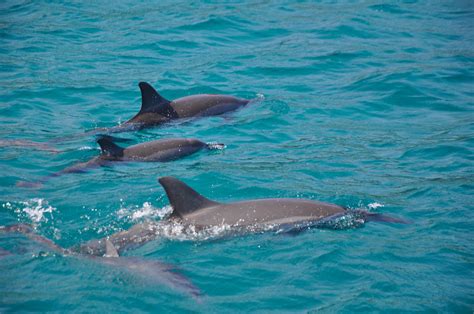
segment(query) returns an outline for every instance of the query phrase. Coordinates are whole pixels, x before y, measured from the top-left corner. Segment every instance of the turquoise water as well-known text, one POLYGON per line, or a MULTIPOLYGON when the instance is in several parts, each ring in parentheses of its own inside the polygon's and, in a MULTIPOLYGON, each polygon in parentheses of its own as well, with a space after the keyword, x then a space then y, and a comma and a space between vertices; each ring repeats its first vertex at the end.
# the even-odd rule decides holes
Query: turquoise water
POLYGON ((411 225, 370 224, 345 230, 312 230, 293 236, 258 234, 221 239, 197 240, 178 233, 157 239, 126 254, 176 265, 204 294, 199 301, 164 284, 154 284, 118 269, 78 258, 60 256, 18 234, 0 236, 0 247, 10 253, 0 258, 0 311, 157 312, 245 312, 249 311, 322 312, 434 311, 471 313, 474 308, 473 198, 474 94, 474 8, 471 1, 428 1, 385 4, 376 1, 337 3, 321 3, 276 1, 188 2, 163 1, 153 4, 132 1, 71 3, 33 1, 1 2, 0 7, 0 138, 47 143, 65 138, 53 146, 62 153, 12 146, 0 147, 0 226, 21 222, 35 224, 38 233, 66 247, 112 234, 148 219, 159 220, 168 210, 168 202, 156 178, 167 175, 178 177, 212 199, 227 201, 272 197, 293 197, 314 199, 410 219, 411 225), (14 186, 20 180, 32 181, 99 154, 93 136, 75 136, 93 128, 113 126, 132 117, 140 107, 138 83, 147 80, 169 99, 200 93, 220 93, 261 100, 225 117, 213 117, 120 135, 137 143, 161 138, 191 137, 228 144, 224 151, 199 153, 171 163, 130 163, 52 179, 39 189, 27 189, 14 186))

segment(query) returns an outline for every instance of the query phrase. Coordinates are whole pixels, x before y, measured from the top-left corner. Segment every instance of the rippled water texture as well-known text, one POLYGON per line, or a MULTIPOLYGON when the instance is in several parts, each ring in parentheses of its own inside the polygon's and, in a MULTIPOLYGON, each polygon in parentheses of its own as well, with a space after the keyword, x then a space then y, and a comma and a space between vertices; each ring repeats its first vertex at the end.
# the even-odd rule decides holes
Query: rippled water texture
POLYGON ((413 221, 411 225, 372 223, 346 230, 312 230, 293 236, 270 233, 201 241, 177 237, 164 237, 135 250, 127 251, 127 255, 174 265, 204 294, 200 301, 164 285, 157 285, 113 267, 77 258, 60 256, 18 234, 0 235, 0 311, 82 311, 87 312, 170 311, 230 312, 263 311, 321 311, 325 312, 410 311, 472 312, 474 305, 473 177, 474 117, 474 9, 472 1, 427 1, 385 4, 375 1, 340 4, 274 1, 190 2, 163 1, 153 4, 132 1, 92 2, 4 1, 0 3, 0 224, 33 223, 39 233, 66 247, 108 235, 148 219, 160 220, 169 204, 156 178, 167 175, 178 177, 212 199, 227 201, 269 197, 309 198, 396 216, 413 221), (132 117, 140 107, 139 81, 148 81, 168 99, 199 93, 219 93, 263 100, 224 117, 213 117, 120 135, 137 143, 159 138, 190 137, 227 144, 224 151, 201 152, 178 161, 166 163, 128 163, 55 178, 36 189, 17 188, 16 181, 32 181, 99 154, 93 136, 77 136, 96 127, 114 126, 132 117), (31 141, 27 147, 15 146, 16 140, 31 141), (36 147, 35 141, 52 148, 36 147))

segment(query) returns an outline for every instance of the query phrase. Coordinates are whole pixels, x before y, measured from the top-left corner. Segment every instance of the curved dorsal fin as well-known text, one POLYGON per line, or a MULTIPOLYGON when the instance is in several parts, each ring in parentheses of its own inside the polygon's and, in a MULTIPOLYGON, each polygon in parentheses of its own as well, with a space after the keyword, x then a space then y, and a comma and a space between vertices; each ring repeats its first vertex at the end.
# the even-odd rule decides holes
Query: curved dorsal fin
POLYGON ((190 214, 197 210, 207 207, 217 205, 220 203, 208 199, 198 193, 190 187, 183 182, 173 177, 161 177, 158 181, 164 188, 168 197, 170 203, 173 208, 173 212, 172 216, 177 216, 182 218, 188 214, 190 214))
POLYGON ((141 91, 142 99, 142 105, 139 113, 150 112, 156 112, 158 113, 162 111, 166 113, 170 101, 161 96, 149 83, 144 82, 140 82, 139 85, 141 91))
POLYGON ((124 148, 121 147, 112 142, 109 137, 102 137, 97 140, 97 142, 101 149, 102 156, 103 155, 105 155, 109 157, 114 157, 118 158, 123 156, 123 154, 124 148))

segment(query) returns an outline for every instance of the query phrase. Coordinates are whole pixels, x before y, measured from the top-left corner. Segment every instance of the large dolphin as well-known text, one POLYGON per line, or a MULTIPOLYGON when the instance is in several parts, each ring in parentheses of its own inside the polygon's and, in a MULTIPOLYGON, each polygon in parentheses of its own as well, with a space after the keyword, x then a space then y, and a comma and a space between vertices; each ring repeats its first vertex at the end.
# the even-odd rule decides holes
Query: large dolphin
POLYGON ((156 126, 177 119, 218 115, 235 110, 249 103, 249 100, 227 95, 211 94, 198 94, 180 98, 170 101, 162 96, 149 84, 145 82, 140 82, 139 85, 141 92, 142 100, 141 109, 134 117, 118 126, 110 128, 99 128, 94 131, 117 132, 122 132, 146 128, 156 126))
POLYGON ((220 149, 225 147, 223 144, 205 143, 199 140, 190 138, 179 138, 158 140, 146 142, 123 148, 114 143, 110 136, 105 136, 98 139, 97 143, 101 146, 101 154, 86 162, 78 163, 63 170, 44 177, 36 182, 27 182, 21 181, 17 183, 18 186, 27 187, 32 187, 39 186, 52 178, 60 176, 64 174, 73 173, 81 173, 91 168, 108 165, 114 162, 130 161, 149 162, 165 162, 185 157, 203 149, 220 149))
POLYGON ((359 220, 368 221, 377 221, 401 223, 407 223, 405 220, 360 210, 352 210, 333 204, 309 200, 282 198, 260 199, 229 203, 223 203, 210 200, 201 195, 183 182, 173 177, 161 177, 158 182, 164 187, 173 211, 169 219, 173 219, 185 225, 191 225, 198 229, 227 225, 239 229, 246 229, 250 227, 254 230, 271 228, 277 230, 287 231, 307 228, 313 226, 323 227, 328 225, 330 221, 348 214, 355 215, 359 220))
POLYGON ((355 222, 356 227, 368 221, 373 221, 405 224, 410 222, 405 220, 377 213, 372 213, 362 210, 352 210, 333 204, 309 200, 281 198, 251 200, 231 203, 223 203, 210 200, 201 195, 183 182, 173 177, 163 177, 158 180, 165 190, 173 211, 163 222, 148 221, 134 225, 130 229, 113 234, 104 239, 92 240, 69 249, 86 255, 101 256, 107 253, 107 242, 110 242, 119 253, 142 245, 157 238, 163 230, 163 224, 174 226, 192 227, 195 231, 205 230, 215 227, 229 227, 234 234, 273 230, 278 232, 295 233, 312 227, 338 229, 349 227, 345 225, 340 226, 333 223, 342 218, 347 218, 355 222))
MULTIPOLYGON (((164 187, 173 211, 163 222, 148 221, 134 225, 130 229, 113 234, 104 239, 92 240, 69 249, 86 255, 101 256, 107 253, 107 240, 113 245, 117 252, 121 253, 128 249, 140 246, 160 236, 161 226, 165 223, 178 224, 182 226, 190 226, 197 231, 214 227, 227 226, 232 228, 235 233, 268 230, 274 230, 280 232, 297 232, 311 227, 328 228, 339 228, 339 226, 331 223, 342 217, 347 217, 357 222, 356 226, 368 221, 374 221, 405 224, 410 222, 405 220, 377 213, 372 213, 362 210, 351 210, 334 204, 302 199, 275 198, 269 199, 260 199, 229 203, 223 203, 210 200, 201 195, 183 182, 173 177, 161 177, 158 182, 164 187)), ((53 246, 52 242, 48 245, 53 246)))
MULTIPOLYGON (((104 252, 100 255, 96 255, 80 252, 74 248, 64 248, 58 245, 49 239, 37 234, 32 226, 27 224, 18 224, 7 226, 0 226, 0 234, 20 233, 26 236, 32 240, 46 247, 50 250, 61 255, 87 259, 111 266, 124 269, 130 272, 138 275, 153 284, 165 284, 179 291, 186 293, 199 300, 202 292, 191 281, 177 271, 176 267, 159 261, 130 256, 120 256, 117 250, 109 239, 105 237, 102 241, 104 245, 104 252)), ((0 248, 0 256, 5 255, 13 254, 0 248)))
MULTIPOLYGON (((162 224, 180 225, 197 231, 219 227, 230 227, 232 234, 236 234, 272 230, 285 233, 296 233, 311 227, 338 229, 349 227, 343 224, 338 224, 338 219, 354 221, 354 226, 359 226, 368 221, 374 221, 405 224, 409 221, 377 213, 372 213, 362 210, 350 210, 334 204, 308 200, 280 198, 251 200, 232 203, 222 203, 210 200, 201 195, 183 182, 173 177, 163 177, 158 180, 165 190, 173 210, 170 216, 164 221, 159 222, 149 221, 134 225, 130 229, 113 234, 107 238, 119 252, 142 245, 160 236, 162 224)), ((98 255, 105 254, 106 244, 104 239, 88 241, 74 249, 85 254, 98 255)))

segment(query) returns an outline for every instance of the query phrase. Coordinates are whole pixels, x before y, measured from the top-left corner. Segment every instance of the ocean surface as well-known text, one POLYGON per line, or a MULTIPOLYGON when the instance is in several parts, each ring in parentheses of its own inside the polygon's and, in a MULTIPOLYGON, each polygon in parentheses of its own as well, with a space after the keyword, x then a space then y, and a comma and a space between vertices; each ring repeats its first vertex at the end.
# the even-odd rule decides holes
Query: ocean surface
POLYGON ((159 221, 172 210, 157 177, 175 176, 211 199, 227 202, 257 198, 288 197, 318 200, 406 219, 413 223, 407 225, 370 222, 340 230, 312 229, 293 236, 273 232, 221 237, 219 232, 198 236, 174 229, 141 247, 127 251, 125 255, 169 265, 201 291, 199 299, 169 285, 97 261, 57 254, 21 234, 0 234, 0 312, 200 312, 443 312, 472 313, 474 306, 474 8, 473 1, 402 1, 389 4, 379 1, 312 2, 308 1, 162 1, 156 2, 120 1, 1 1, 0 12, 0 225, 31 223, 38 234, 66 247, 110 235, 147 220, 159 221), (135 132, 116 134, 138 143, 162 138, 195 137, 203 141, 225 143, 227 148, 220 151, 203 151, 183 159, 166 163, 126 163, 53 178, 36 188, 18 187, 17 181, 33 181, 100 154, 94 137, 84 133, 97 127, 112 127, 132 117, 140 109, 139 81, 148 81, 168 100, 206 92, 256 99, 248 106, 225 116, 203 118, 135 132))

